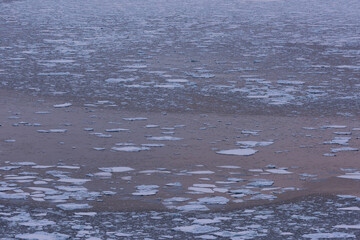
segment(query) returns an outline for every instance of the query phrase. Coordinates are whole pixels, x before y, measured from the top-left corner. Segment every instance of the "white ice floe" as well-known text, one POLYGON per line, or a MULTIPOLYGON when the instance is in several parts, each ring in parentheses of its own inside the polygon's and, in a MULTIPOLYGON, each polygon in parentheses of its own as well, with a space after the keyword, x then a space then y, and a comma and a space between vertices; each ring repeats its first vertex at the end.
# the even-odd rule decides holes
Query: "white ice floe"
POLYGON ((68 235, 57 233, 38 232, 35 232, 33 233, 18 234, 15 236, 17 239, 30 240, 65 240, 70 238, 70 236, 68 235))
POLYGON ((336 177, 350 179, 360 180, 360 172, 355 172, 351 173, 345 173, 345 175, 342 175, 336 177))
POLYGON ((297 81, 283 80, 278 80, 277 82, 278 84, 289 85, 301 85, 305 83, 306 82, 301 81, 297 81))
POLYGON ((118 132, 129 131, 129 129, 117 128, 115 129, 107 129, 104 131, 109 132, 118 132))
POLYGON ((335 239, 333 238, 342 239, 351 238, 355 238, 357 237, 353 234, 346 233, 340 232, 334 232, 332 233, 320 233, 306 234, 302 235, 303 238, 318 239, 335 239))
POLYGON ((291 174, 293 173, 284 169, 269 169, 265 171, 276 174, 291 174))
POLYGON ((150 124, 145 126, 147 128, 157 128, 161 126, 157 125, 150 124))
POLYGON ((244 156, 249 156, 254 154, 259 150, 255 150, 250 148, 245 148, 247 149, 238 149, 222 150, 215 153, 220 154, 227 155, 244 156))
POLYGON ((150 150, 150 148, 146 147, 139 147, 131 146, 127 146, 125 147, 112 147, 111 149, 115 151, 130 152, 136 152, 150 150))
POLYGON ((193 191, 197 193, 214 193, 214 191, 212 189, 203 187, 188 187, 188 190, 193 191))
POLYGON ((70 203, 63 203, 65 204, 61 204, 55 205, 59 208, 63 210, 69 211, 73 210, 82 209, 87 209, 92 207, 88 204, 84 204, 70 203))
POLYGON ((254 141, 237 141, 237 143, 235 144, 240 145, 246 147, 257 147, 268 146, 274 143, 275 142, 269 141, 264 141, 260 142, 254 141))
POLYGON ((105 80, 105 82, 110 83, 118 83, 131 82, 136 80, 138 78, 134 77, 132 78, 110 78, 105 80))
POLYGON ((186 172, 189 174, 213 174, 214 172, 213 171, 205 170, 201 170, 197 171, 192 171, 186 172))
POLYGON ((175 141, 182 140, 183 138, 168 136, 162 136, 158 137, 148 137, 147 140, 160 141, 175 141))
POLYGON ((166 145, 164 144, 141 144, 141 146, 146 147, 163 147, 166 145))
POLYGON ((70 103, 64 103, 62 104, 58 104, 52 106, 55 108, 63 108, 72 106, 72 104, 70 103))
POLYGON ((355 206, 353 207, 349 207, 337 208, 337 210, 350 211, 360 211, 360 208, 355 206))
POLYGON ((136 186, 137 191, 133 193, 132 194, 132 195, 139 196, 146 196, 155 195, 158 191, 159 186, 157 185, 138 185, 140 186, 136 186))
POLYGON ((328 129, 327 128, 342 129, 348 127, 344 125, 325 125, 320 128, 328 129))
POLYGON ((136 117, 134 118, 123 118, 123 120, 128 121, 143 121, 148 119, 144 117, 136 117))
POLYGON ((70 183, 77 185, 81 185, 89 181, 91 181, 90 179, 86 179, 70 178, 62 178, 58 179, 59 182, 63 182, 70 183))
POLYGON ((202 204, 218 204, 223 205, 228 203, 229 201, 230 200, 226 198, 221 196, 218 196, 214 197, 209 197, 199 198, 198 201, 202 204))
POLYGON ((332 148, 331 151, 332 153, 336 153, 344 151, 359 151, 359 150, 358 148, 346 147, 343 147, 339 148, 332 148))
POLYGON ((242 167, 230 165, 225 165, 223 166, 216 166, 220 168, 233 169, 238 169, 242 167))
POLYGON ((265 179, 252 179, 250 180, 251 182, 247 184, 248 186, 261 187, 268 187, 273 185, 274 183, 274 181, 265 179))
POLYGON ((173 198, 164 199, 164 202, 184 202, 190 200, 190 198, 178 197, 171 197, 173 198))
POLYGON ((360 230, 360 224, 353 225, 349 225, 341 224, 342 225, 337 225, 332 228, 336 228, 349 229, 355 229, 360 230))
POLYGON ((99 168, 99 170, 106 172, 116 173, 125 172, 132 171, 135 169, 128 167, 102 167, 104 168, 99 168))
POLYGON ((177 231, 180 231, 188 233, 199 234, 213 232, 218 230, 221 228, 211 226, 203 225, 194 224, 194 225, 178 227, 174 228, 173 229, 177 231))
POLYGON ((181 211, 187 212, 194 211, 209 211, 210 209, 204 205, 201 205, 197 203, 198 204, 189 204, 181 206, 176 207, 175 209, 181 211))
POLYGON ((167 82, 172 83, 186 83, 190 81, 186 79, 185 79, 166 79, 167 82))
POLYGON ((351 140, 351 137, 335 137, 333 140, 324 142, 324 144, 335 144, 344 145, 348 145, 348 141, 351 140))

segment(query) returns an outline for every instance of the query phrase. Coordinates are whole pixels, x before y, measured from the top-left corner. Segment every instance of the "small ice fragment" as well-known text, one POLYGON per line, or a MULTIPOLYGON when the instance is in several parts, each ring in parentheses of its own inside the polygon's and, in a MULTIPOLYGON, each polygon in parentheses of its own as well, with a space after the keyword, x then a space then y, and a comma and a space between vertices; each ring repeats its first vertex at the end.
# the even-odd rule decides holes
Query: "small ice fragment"
POLYGON ((233 169, 238 169, 242 167, 230 165, 225 165, 223 166, 216 166, 220 168, 233 169))
POLYGON ((99 170, 106 172, 116 173, 123 172, 133 171, 135 169, 128 167, 105 167, 103 168, 99 168, 99 170))
POLYGON ((143 117, 137 117, 133 118, 123 118, 123 120, 130 121, 140 121, 147 120, 147 118, 143 117))
POLYGON ((302 235, 303 238, 318 239, 330 239, 335 238, 342 239, 351 238, 355 238, 357 237, 353 234, 351 234, 340 232, 334 232, 332 233, 320 233, 306 234, 302 235))
POLYGON ((352 173, 347 173, 344 175, 337 176, 337 177, 342 178, 351 179, 355 179, 360 180, 360 172, 356 172, 352 173))
POLYGON ((249 156, 254 154, 258 151, 250 148, 245 148, 247 149, 236 149, 224 150, 216 152, 218 154, 230 155, 241 156, 249 156))
POLYGON ((211 174, 215 173, 212 171, 205 170, 201 171, 192 171, 186 173, 193 174, 211 174))
POLYGON ((183 138, 168 136, 162 136, 158 137, 148 137, 147 140, 162 141, 175 141, 182 140, 183 138))
POLYGON ((268 146, 274 143, 275 142, 267 141, 260 142, 254 141, 237 141, 236 145, 241 145, 245 147, 251 147, 268 146))
POLYGON ((59 208, 63 210, 69 211, 73 210, 82 209, 87 209, 92 207, 88 204, 84 204, 68 203, 64 203, 66 204, 61 204, 55 205, 59 208))
POLYGON ((331 151, 332 153, 336 153, 344 151, 359 151, 359 150, 358 148, 346 147, 343 147, 339 148, 332 148, 331 151))
POLYGON ((70 238, 70 236, 68 235, 57 233, 38 232, 35 232, 33 233, 18 234, 15 236, 17 239, 30 240, 65 240, 70 238))
POLYGON ((202 204, 219 204, 223 205, 228 203, 229 201, 230 200, 224 197, 218 196, 215 197, 209 197, 199 198, 198 201, 202 204))
POLYGON ((53 105, 54 108, 63 108, 72 106, 72 104, 70 103, 63 103, 65 104, 61 104, 53 105))
POLYGON ((276 174, 292 174, 292 172, 282 169, 269 169, 265 171, 276 174))
POLYGON ((358 207, 354 207, 356 206, 352 207, 349 207, 337 208, 337 210, 352 211, 360 211, 360 208, 358 207))
POLYGON ((213 232, 218 230, 221 228, 209 226, 205 225, 206 226, 200 225, 194 224, 194 225, 178 227, 173 228, 174 230, 179 231, 196 234, 200 234, 204 233, 213 232))
POLYGON ((85 179, 69 178, 61 178, 57 181, 61 182, 72 183, 72 184, 81 185, 89 181, 92 181, 89 179, 85 179))
POLYGON ((129 129, 117 128, 115 129, 107 129, 104 131, 109 132, 118 132, 125 131, 129 131, 129 129))
POLYGON ((146 147, 138 147, 132 146, 129 146, 125 147, 112 147, 111 149, 115 151, 131 152, 137 152, 141 151, 150 150, 150 148, 146 147))

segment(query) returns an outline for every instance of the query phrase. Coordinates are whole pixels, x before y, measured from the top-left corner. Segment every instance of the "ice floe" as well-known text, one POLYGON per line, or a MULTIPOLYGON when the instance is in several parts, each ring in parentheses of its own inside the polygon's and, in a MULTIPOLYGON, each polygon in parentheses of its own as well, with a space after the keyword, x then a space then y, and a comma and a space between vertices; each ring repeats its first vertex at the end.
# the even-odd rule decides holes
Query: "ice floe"
POLYGON ((250 148, 246 148, 244 149, 237 149, 223 150, 215 152, 218 154, 228 155, 243 156, 249 156, 254 154, 259 150, 255 150, 250 148))

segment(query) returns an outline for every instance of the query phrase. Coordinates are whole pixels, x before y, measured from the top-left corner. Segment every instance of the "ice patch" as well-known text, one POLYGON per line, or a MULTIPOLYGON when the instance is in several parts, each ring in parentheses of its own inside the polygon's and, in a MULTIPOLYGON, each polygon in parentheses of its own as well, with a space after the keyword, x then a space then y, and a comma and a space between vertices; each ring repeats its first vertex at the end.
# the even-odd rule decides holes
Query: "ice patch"
POLYGON ((243 156, 249 156, 254 154, 259 150, 255 150, 250 148, 245 148, 247 149, 236 149, 224 150, 216 152, 218 154, 228 155, 243 156))
POLYGON ((267 141, 260 142, 254 141, 237 141, 236 145, 241 145, 245 147, 251 147, 268 146, 274 143, 275 142, 267 141))
POLYGON ((209 197, 199 198, 198 201, 202 204, 219 204, 223 205, 228 203, 229 201, 230 200, 224 197, 218 196, 215 197, 209 197))
POLYGON ((303 238, 318 239, 331 239, 335 238, 342 239, 351 238, 355 238, 357 237, 353 234, 351 234, 340 232, 334 232, 332 233, 320 233, 306 234, 302 235, 303 238))
POLYGON ((70 103, 64 103, 62 104, 58 104, 52 106, 55 108, 64 108, 72 106, 72 104, 70 103))
POLYGON ((71 237, 68 235, 57 233, 38 232, 34 232, 36 233, 17 234, 15 237, 18 239, 31 240, 63 240, 68 239, 71 237))
POLYGON ((182 140, 183 138, 168 136, 162 136, 158 137, 148 137, 147 140, 162 141, 175 141, 182 140))
POLYGON ((282 169, 269 169, 265 171, 276 174, 292 174, 292 172, 282 169))
POLYGON ((131 152, 136 152, 150 150, 150 148, 146 147, 138 147, 132 146, 128 146, 126 147, 112 147, 111 149, 115 151, 131 152))
POLYGON ((68 203, 64 203, 66 204, 61 204, 55 205, 59 208, 63 210, 68 211, 80 209, 87 209, 92 207, 88 204, 84 204, 68 203))
POLYGON ((125 172, 132 171, 135 169, 128 167, 105 167, 103 168, 99 168, 99 170, 106 172, 114 173, 125 172))
POLYGON ((357 148, 347 147, 344 147, 340 148, 332 148, 331 151, 332 153, 336 153, 344 151, 359 151, 359 149, 357 148))

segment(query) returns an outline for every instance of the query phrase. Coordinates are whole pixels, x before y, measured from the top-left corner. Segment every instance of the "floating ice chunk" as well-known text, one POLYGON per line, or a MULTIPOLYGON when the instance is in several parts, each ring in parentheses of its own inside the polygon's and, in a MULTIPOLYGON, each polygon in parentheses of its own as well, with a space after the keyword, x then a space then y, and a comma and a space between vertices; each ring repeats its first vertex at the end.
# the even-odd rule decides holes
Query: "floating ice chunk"
POLYGON ((105 82, 110 83, 117 83, 130 82, 134 81, 138 78, 134 77, 132 78, 110 78, 105 80, 105 82))
POLYGON ((209 184, 193 184, 194 187, 200 187, 211 188, 215 188, 216 186, 217 185, 209 184))
POLYGON ((136 186, 137 192, 133 193, 132 194, 132 195, 139 196, 147 196, 154 195, 159 191, 156 189, 160 187, 157 185, 138 185, 140 186, 136 186))
POLYGON ((347 173, 344 175, 337 176, 337 177, 342 178, 351 179, 355 179, 360 180, 360 172, 356 172, 352 173, 347 173))
POLYGON ((339 135, 352 135, 352 133, 350 132, 334 132, 334 134, 339 135))
POLYGON ((163 147, 166 145, 164 144, 141 144, 141 146, 146 147, 163 147))
POLYGON ((191 171, 186 173, 191 174, 212 174, 215 172, 207 170, 200 171, 202 170, 198 171, 191 171))
MULTIPOLYGON (((56 188, 63 191, 70 192, 75 192, 88 191, 87 188, 86 188, 82 186, 57 186, 54 188, 56 188)), ((48 194, 50 193, 45 193, 48 194)))
POLYGON ((0 193, 0 199, 26 199, 26 197, 30 194, 26 193, 17 193, 9 194, 1 192, 0 193))
POLYGON ((125 131, 129 131, 129 129, 117 128, 115 129, 107 129, 104 131, 109 132, 118 132, 125 131))
POLYGON ((35 165, 37 166, 32 166, 32 168, 39 169, 43 169, 55 167, 54 165, 35 165))
POLYGON ((218 196, 214 197, 209 197, 199 198, 198 201, 202 204, 219 204, 223 205, 228 203, 229 201, 230 200, 226 198, 221 196, 218 196))
POLYGON ((344 151, 359 151, 359 150, 358 148, 346 147, 343 147, 339 148, 332 148, 331 151, 332 153, 336 153, 344 151))
POLYGON ((58 179, 59 182, 63 182, 70 183, 77 185, 81 185, 89 181, 91 181, 90 179, 86 179, 70 178, 62 178, 58 179))
POLYGON ((208 224, 219 223, 222 221, 218 218, 213 218, 215 219, 195 219, 193 222, 193 224, 208 224))
POLYGON ((162 141, 175 141, 182 140, 183 138, 168 136, 162 136, 158 137, 148 137, 147 140, 162 141))
POLYGON ((344 145, 348 145, 348 141, 352 138, 350 137, 335 137, 333 140, 324 142, 324 144, 335 144, 344 145))
POLYGON ((194 224, 194 225, 178 227, 173 228, 174 230, 179 231, 196 234, 199 234, 213 232, 218 230, 221 228, 211 226, 201 225, 194 224))
POLYGON ((116 173, 123 172, 133 171, 135 169, 128 167, 106 167, 104 168, 99 168, 99 170, 106 172, 116 173))
POLYGON ((174 197, 172 198, 164 199, 164 202, 182 202, 190 200, 190 198, 178 197, 174 197))
POLYGON ((347 225, 343 224, 341 225, 337 225, 332 228, 336 228, 351 229, 360 229, 360 224, 352 225, 347 225))
POLYGON ((67 129, 49 129, 49 132, 52 133, 63 133, 67 132, 67 129))
POLYGON ((97 147, 93 147, 94 150, 98 151, 102 151, 106 149, 107 148, 97 147))
POLYGON ((342 239, 351 238, 355 238, 357 237, 353 234, 351 234, 340 232, 334 232, 332 233, 320 233, 306 234, 302 235, 303 238, 318 239, 331 239, 335 238, 342 239))
POLYGON ((162 84, 154 85, 154 87, 161 88, 175 89, 176 88, 183 88, 184 86, 180 84, 176 83, 172 83, 174 84, 162 84))
POLYGON ((273 185, 274 183, 274 181, 265 179, 252 179, 250 180, 251 182, 247 184, 248 186, 261 187, 268 187, 273 185))
POLYGON ((61 204, 55 205, 59 208, 63 210, 69 211, 73 210, 82 209, 87 209, 92 207, 88 204, 84 204, 70 203, 63 203, 65 204, 61 204))
POLYGON ((57 166, 57 168, 72 169, 80 169, 80 167, 78 166, 73 166, 59 165, 61 166, 57 166))
POLYGON ((129 146, 125 147, 112 147, 111 149, 115 151, 131 152, 137 152, 141 151, 150 150, 150 148, 146 147, 138 147, 132 146, 129 146))
POLYGON ((240 145, 246 147, 255 147, 264 146, 268 146, 274 143, 270 141, 256 142, 258 141, 237 141, 237 143, 235 144, 240 145))
POLYGON ((3 166, 5 167, 0 167, 0 170, 9 171, 14 169, 18 169, 22 167, 19 166, 3 166))
POLYGON ((360 208, 358 207, 354 207, 356 206, 352 207, 349 207, 337 208, 337 210, 352 211, 360 211, 360 208))
POLYGON ((302 81, 296 81, 282 80, 278 80, 277 82, 278 84, 289 85, 301 85, 305 83, 302 81))
POLYGON ((167 183, 166 186, 172 186, 176 187, 180 187, 183 185, 179 182, 176 182, 172 183, 167 183))
POLYGON ((228 155, 243 156, 249 156, 254 154, 258 151, 250 148, 245 148, 247 149, 236 149, 224 150, 216 152, 218 154, 228 155))
POLYGON ((259 132, 261 132, 261 130, 242 130, 241 133, 243 134, 247 134, 255 136, 259 135, 259 132))
POLYGON ((186 83, 190 81, 186 79, 185 79, 166 79, 167 82, 172 83, 186 83))
POLYGON ((72 106, 72 104, 70 103, 63 103, 65 104, 61 104, 53 105, 54 108, 63 108, 72 106))
POLYGON ((328 128, 341 129, 348 127, 344 125, 326 125, 324 126, 320 127, 326 129, 328 128))
POLYGON ((13 162, 15 163, 11 163, 11 165, 24 166, 33 166, 37 164, 33 162, 13 162))
POLYGON ((36 233, 32 233, 18 234, 15 236, 17 239, 31 240, 65 240, 70 238, 70 236, 68 235, 57 233, 38 232, 34 232, 36 233))
POLYGON ((209 188, 197 187, 188 187, 188 190, 197 192, 206 193, 214 193, 214 192, 213 190, 209 188))
POLYGON ((144 127, 149 128, 158 128, 160 126, 158 125, 147 125, 144 127))
POLYGON ((233 169, 238 169, 242 167, 230 165, 225 165, 223 166, 216 166, 220 168, 233 169))
POLYGON ((137 117, 133 118, 123 118, 123 120, 130 121, 140 121, 147 120, 147 118, 143 117, 137 117))
POLYGON ((292 172, 282 169, 269 169, 265 171, 276 174, 292 174, 292 172))
POLYGON ((95 212, 75 212, 75 215, 82 216, 95 216, 98 214, 95 212))
POLYGON ((134 146, 137 144, 131 143, 117 143, 114 145, 119 146, 134 146))
POLYGON ((272 200, 277 198, 276 196, 268 194, 260 194, 256 195, 250 198, 250 200, 272 200))

